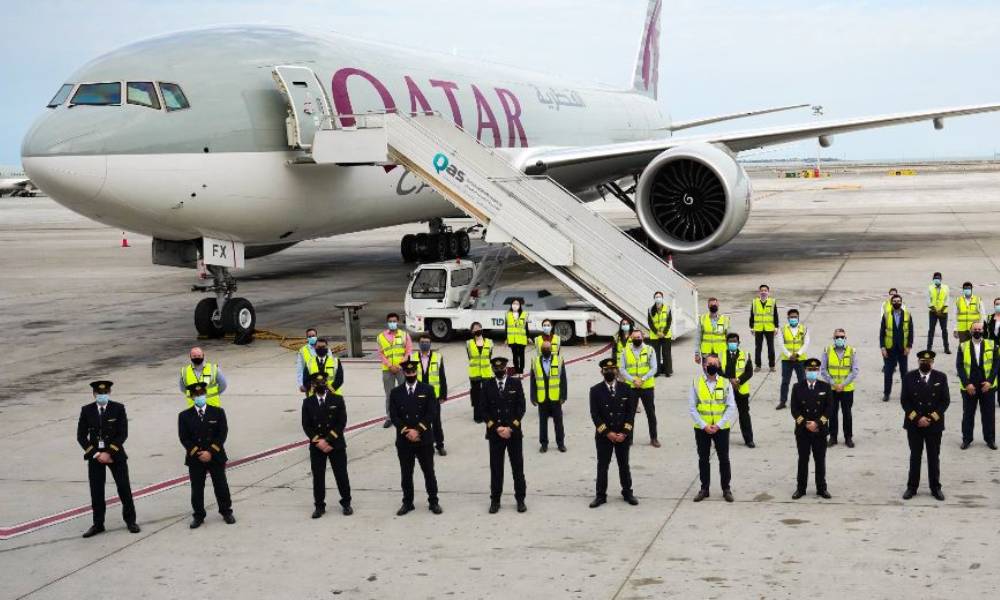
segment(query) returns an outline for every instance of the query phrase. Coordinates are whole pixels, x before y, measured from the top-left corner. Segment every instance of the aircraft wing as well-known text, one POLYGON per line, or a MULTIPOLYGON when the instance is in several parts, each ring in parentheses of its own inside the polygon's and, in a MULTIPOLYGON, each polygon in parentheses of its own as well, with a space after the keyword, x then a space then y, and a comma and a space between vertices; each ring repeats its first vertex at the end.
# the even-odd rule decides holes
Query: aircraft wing
POLYGON ((639 172, 657 155, 666 150, 687 144, 704 143, 722 145, 737 152, 812 138, 820 138, 821 143, 828 144, 831 135, 932 120, 936 129, 940 129, 945 118, 1000 111, 1000 104, 983 104, 849 119, 811 122, 806 124, 766 128, 739 132, 667 137, 662 139, 584 147, 552 148, 529 151, 518 157, 518 164, 527 174, 545 174, 571 189, 581 189, 639 172))

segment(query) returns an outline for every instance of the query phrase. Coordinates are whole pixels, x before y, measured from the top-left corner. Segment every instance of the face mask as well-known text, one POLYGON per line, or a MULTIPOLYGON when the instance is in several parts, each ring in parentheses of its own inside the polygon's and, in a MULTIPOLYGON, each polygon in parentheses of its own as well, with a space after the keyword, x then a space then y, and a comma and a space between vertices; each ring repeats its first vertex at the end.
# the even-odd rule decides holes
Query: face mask
POLYGON ((788 322, 791 327, 795 327, 799 324, 799 319, 797 318, 790 318, 789 317, 788 322))
POLYGON ((202 364, 204 360, 203 356, 198 358, 191 358, 191 361, 193 365, 198 366, 202 364))
POLYGON ((720 368, 715 364, 706 366, 706 373, 710 376, 717 376, 720 372, 720 368))
POLYGON ((207 397, 203 395, 198 396, 194 397, 194 403, 199 409, 205 406, 207 401, 207 397))
POLYGON ((388 322, 387 324, 387 328, 391 331, 395 331, 396 330, 398 326, 398 322, 388 322))
POLYGON ((515 303, 511 305, 512 310, 514 311, 518 311, 520 309, 520 305, 519 303, 515 303))
POLYGON ((892 305, 894 310, 900 310, 901 308, 901 304, 897 303, 893 303, 892 305))
POLYGON ((654 301, 657 306, 659 306, 663 304, 663 298, 658 296, 654 298, 654 301))
POLYGON ((551 356, 551 350, 543 350, 542 352, 542 356, 546 358, 552 357, 551 356))
POLYGON ((417 379, 417 375, 415 373, 413 374, 404 374, 404 377, 407 383, 411 384, 415 383, 417 379))
POLYGON ((995 313, 1000 313, 1000 305, 995 305, 994 308, 995 313))
POLYGON ((972 338, 977 339, 981 339, 982 335, 982 331, 973 331, 971 334, 972 338))
POLYGON ((971 297, 972 293, 972 289, 963 289, 963 294, 966 298, 971 297))
POLYGON ((472 333, 473 337, 482 337, 483 333, 482 334, 482 330, 474 330, 472 333))
POLYGON ((716 305, 710 305, 709 308, 710 313, 714 314, 718 312, 718 306, 716 305))
POLYGON ((762 300, 766 300, 768 297, 768 292, 760 292, 760 297, 762 300))
POLYGON ((629 332, 631 328, 630 325, 626 324, 622 324, 620 327, 621 331, 627 333, 629 332))
POLYGON ((632 340, 632 345, 637 348, 641 346, 643 342, 642 341, 641 339, 636 339, 632 340))
POLYGON ((308 344, 311 346, 315 346, 318 340, 318 336, 309 336, 307 339, 308 344))
POLYGON ((107 404, 110 400, 110 396, 107 394, 99 394, 95 396, 96 403, 102 406, 107 404))
POLYGON ((615 380, 616 376, 614 372, 612 371, 604 371, 603 373, 603 377, 605 381, 610 383, 611 382, 615 380))
POLYGON ((942 282, 943 281, 939 278, 934 278, 932 281, 932 283, 936 286, 940 286, 942 282))
POLYGON ((806 371, 806 379, 809 381, 816 381, 818 377, 818 371, 806 371))
POLYGON ((844 348, 846 345, 846 339, 842 338, 836 338, 834 341, 836 347, 839 348, 844 348))
POLYGON ((328 348, 322 347, 324 348, 320 348, 316 349, 316 352, 317 356, 324 357, 328 354, 328 348))
POLYGON ((421 342, 419 345, 420 350, 423 352, 429 352, 431 348, 431 344, 429 343, 421 342))
POLYGON ((552 329, 552 327, 548 325, 546 325, 542 327, 542 332, 547 335, 551 333, 552 329))
POLYGON ((498 370, 494 370, 494 372, 495 378, 499 380, 504 378, 505 374, 505 369, 496 369, 498 370))
POLYGON ((931 370, 931 365, 932 364, 920 362, 922 363, 919 363, 919 370, 923 373, 929 373, 931 370))
POLYGON ((738 343, 736 342, 729 342, 727 345, 729 352, 733 352, 737 351, 738 347, 738 343))
POLYGON ((315 391, 316 395, 321 398, 325 397, 325 396, 327 392, 327 388, 322 384, 315 384, 322 387, 317 387, 315 391))

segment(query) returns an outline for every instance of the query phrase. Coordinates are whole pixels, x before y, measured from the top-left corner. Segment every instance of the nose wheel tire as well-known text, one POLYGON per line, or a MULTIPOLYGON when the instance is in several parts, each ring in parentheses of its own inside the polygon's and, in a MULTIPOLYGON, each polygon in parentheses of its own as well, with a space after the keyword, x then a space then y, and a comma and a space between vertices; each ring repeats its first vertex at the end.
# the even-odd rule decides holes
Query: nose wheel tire
POLYGON ((432 339, 439 342, 445 342, 451 339, 453 332, 452 326, 450 321, 446 319, 433 319, 428 326, 428 331, 432 339))
POLYGON ((401 240, 401 254, 404 262, 414 262, 418 259, 419 255, 417 244, 417 236, 413 234, 405 234, 401 240))
POLYGON ((215 298, 203 298, 196 306, 194 316, 195 325, 197 333, 201 336, 213 339, 223 338, 225 332, 221 319, 215 318, 217 310, 217 302, 215 298))
POLYGON ((564 321, 557 321, 553 327, 553 332, 560 337, 561 344, 570 344, 574 341, 575 331, 573 323, 564 321))
POLYGON ((455 234, 458 246, 458 251, 457 255, 462 258, 468 257, 471 247, 471 240, 469 234, 463 230, 455 234))
POLYGON ((256 323, 256 314, 253 306, 246 298, 233 298, 226 302, 223 311, 223 327, 226 333, 232 333, 235 337, 235 344, 249 343, 252 339, 256 323))

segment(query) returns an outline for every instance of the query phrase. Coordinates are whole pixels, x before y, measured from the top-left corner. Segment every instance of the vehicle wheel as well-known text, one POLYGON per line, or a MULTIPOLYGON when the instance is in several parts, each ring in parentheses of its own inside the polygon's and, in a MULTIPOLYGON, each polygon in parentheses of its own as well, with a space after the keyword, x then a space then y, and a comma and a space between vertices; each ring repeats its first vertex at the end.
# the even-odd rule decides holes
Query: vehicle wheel
POLYGON ((471 249, 471 240, 469 235, 466 231, 461 231, 456 234, 458 245, 458 257, 463 258, 467 257, 471 249))
POLYGON ((428 325, 428 332, 433 340, 439 342, 446 342, 451 339, 453 332, 450 320, 444 319, 432 319, 428 325))
POLYGON ((237 344, 249 343, 252 339, 256 323, 256 314, 253 306, 246 298, 233 298, 226 302, 223 311, 223 327, 226 333, 233 333, 237 344))
POLYGON ((437 262, 445 260, 447 251, 447 241, 442 234, 430 234, 428 237, 428 246, 425 260, 428 262, 437 262))
POLYGON ((559 336, 562 344, 572 344, 575 338, 575 330, 573 322, 559 321, 553 324, 553 333, 559 336))
POLYGON ((199 301, 196 306, 194 314, 194 320, 197 333, 202 336, 214 339, 221 338, 224 334, 224 330, 221 326, 221 320, 212 320, 217 310, 217 302, 215 298, 210 298, 206 297, 199 301))
POLYGON ((459 243, 457 235, 453 233, 448 233, 444 235, 447 246, 447 253, 446 258, 451 259, 457 258, 460 256, 459 249, 459 243))
POLYGON ((400 247, 402 258, 404 262, 413 262, 417 260, 416 243, 416 236, 413 234, 405 234, 401 240, 400 247))
POLYGON ((414 241, 414 247, 413 245, 415 261, 419 262, 422 261, 427 261, 428 250, 429 246, 429 234, 423 233, 415 234, 414 241))

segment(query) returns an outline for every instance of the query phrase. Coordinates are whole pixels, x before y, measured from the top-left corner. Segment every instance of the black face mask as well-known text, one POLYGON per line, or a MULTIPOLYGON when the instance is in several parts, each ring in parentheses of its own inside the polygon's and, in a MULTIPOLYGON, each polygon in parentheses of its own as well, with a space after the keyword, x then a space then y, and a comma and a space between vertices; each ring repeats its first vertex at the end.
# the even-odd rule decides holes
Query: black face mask
POLYGON ((706 367, 706 373, 710 376, 715 376, 719 374, 720 373, 720 369, 718 366, 714 365, 710 365, 706 367))
POLYGON ((922 373, 926 373, 925 374, 930 372, 932 367, 931 364, 927 363, 920 363, 919 365, 919 369, 922 373))
POLYGON ((973 331, 971 334, 972 338, 977 339, 977 340, 982 338, 982 332, 978 331, 973 331))
POLYGON ((472 337, 477 337, 482 336, 482 331, 480 330, 475 330, 471 332, 472 337))
POLYGON ((543 350, 542 352, 542 356, 546 358, 550 358, 552 353, 551 354, 551 350, 543 350))
POLYGON ((324 357, 326 356, 328 352, 328 348, 317 348, 316 351, 317 356, 324 357))
POLYGON ((609 383, 614 381, 616 377, 616 375, 614 371, 604 371, 603 373, 603 377, 605 381, 609 383))
POLYGON ((641 341, 643 340, 632 340, 632 345, 636 348, 642 347, 641 346, 643 342, 641 341))
POLYGON ((193 365, 200 366, 204 361, 204 357, 199 357, 201 358, 191 358, 191 361, 193 365))
POLYGON ((712 306, 709 306, 709 311, 714 314, 718 312, 718 306, 714 305, 710 305, 712 306))
POLYGON ((417 375, 415 373, 413 374, 404 374, 405 379, 407 383, 411 384, 415 383, 417 379, 417 375))
POLYGON ((494 370, 494 372, 495 378, 499 380, 504 378, 505 374, 505 369, 501 369, 497 370, 494 370))
POLYGON ((894 310, 900 310, 901 308, 901 304, 895 304, 895 303, 892 305, 894 310))

